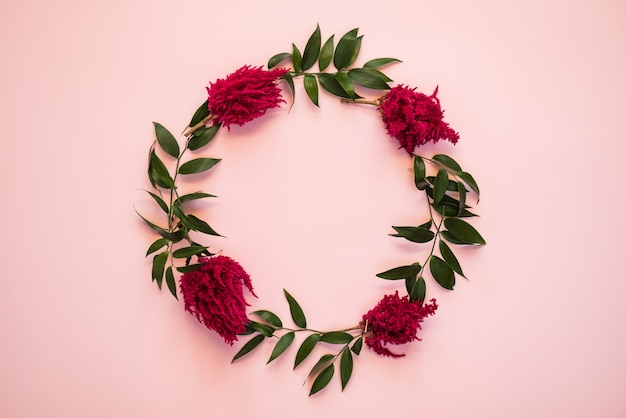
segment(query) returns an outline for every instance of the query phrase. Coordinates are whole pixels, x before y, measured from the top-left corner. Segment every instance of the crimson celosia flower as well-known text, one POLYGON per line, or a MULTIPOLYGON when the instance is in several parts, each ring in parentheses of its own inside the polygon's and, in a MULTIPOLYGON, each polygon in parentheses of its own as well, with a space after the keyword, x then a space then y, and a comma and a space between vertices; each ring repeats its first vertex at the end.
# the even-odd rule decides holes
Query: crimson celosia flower
POLYGON ((420 324, 424 318, 435 313, 437 306, 435 299, 431 299, 431 303, 420 306, 419 301, 411 302, 407 296, 400 298, 396 290, 395 294, 385 295, 374 308, 364 315, 361 326, 366 328, 365 341, 369 348, 382 355, 393 357, 401 357, 405 354, 395 354, 385 347, 386 344, 404 344, 416 340, 420 340, 417 336, 417 331, 421 328, 420 324))
POLYGON ((243 284, 255 296, 250 278, 241 265, 229 257, 220 255, 207 258, 199 258, 202 265, 199 269, 183 274, 180 280, 180 286, 186 309, 208 328, 216 332, 224 338, 225 342, 231 345, 237 340, 237 335, 245 330, 245 325, 248 320, 246 314, 247 303, 243 295, 243 284))
POLYGON ((449 127, 448 123, 443 122, 443 114, 437 94, 438 88, 429 96, 402 85, 395 86, 381 99, 379 107, 389 135, 399 141, 401 145, 408 153, 412 153, 414 149, 431 140, 435 143, 441 139, 446 139, 453 143, 457 142, 459 138, 458 133, 449 127))
POLYGON ((209 110, 213 117, 213 124, 221 123, 229 129, 231 124, 242 125, 264 114, 267 109, 278 107, 280 103, 285 101, 280 96, 281 91, 276 84, 277 79, 286 73, 288 69, 277 69, 265 71, 258 67, 252 67, 245 65, 223 79, 219 79, 207 87, 209 99, 209 110))

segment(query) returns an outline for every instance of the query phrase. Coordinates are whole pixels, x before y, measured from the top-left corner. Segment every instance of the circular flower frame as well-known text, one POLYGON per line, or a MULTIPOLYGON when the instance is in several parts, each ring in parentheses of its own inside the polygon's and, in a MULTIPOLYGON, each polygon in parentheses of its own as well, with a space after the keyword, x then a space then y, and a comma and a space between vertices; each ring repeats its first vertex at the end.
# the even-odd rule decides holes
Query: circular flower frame
POLYGON ((321 354, 307 376, 311 383, 309 396, 327 387, 338 367, 342 391, 352 376, 354 357, 360 354, 363 344, 378 354, 395 358, 405 356, 390 350, 389 345, 399 345, 419 340, 418 332, 424 319, 434 314, 439 305, 433 298, 426 304, 426 267, 437 284, 446 289, 453 289, 457 276, 466 277, 452 248, 458 245, 482 246, 486 241, 467 220, 475 215, 468 203, 468 195, 479 201, 479 188, 473 176, 446 154, 437 154, 429 158, 415 154, 415 147, 445 139, 456 144, 460 135, 445 122, 437 92, 428 95, 402 84, 390 87, 391 80, 380 68, 400 61, 394 58, 379 58, 370 60, 360 67, 353 66, 360 52, 362 37, 355 28, 343 35, 335 46, 333 34, 323 43, 318 25, 302 51, 294 43, 290 52, 279 53, 270 58, 266 69, 246 65, 224 78, 211 83, 207 88, 208 99, 197 109, 183 133, 184 146, 161 124, 154 122, 155 140, 150 148, 148 162, 148 178, 153 190, 147 192, 165 214, 165 221, 152 221, 139 215, 159 237, 150 244, 146 255, 152 258, 152 280, 161 288, 164 280, 171 294, 178 299, 176 275, 180 275, 179 286, 186 310, 231 345, 242 335, 251 336, 233 357, 234 361, 248 354, 265 342, 275 342, 268 363, 283 355, 294 342, 297 333, 307 334, 295 354, 294 369, 322 345, 335 349, 321 354), (305 92, 312 103, 319 107, 320 90, 338 98, 344 103, 370 105, 378 111, 389 136, 395 139, 411 159, 416 190, 424 193, 430 208, 424 222, 415 226, 392 226, 393 236, 430 247, 425 260, 391 268, 375 275, 381 279, 401 281, 406 294, 400 296, 398 292, 386 295, 351 327, 339 330, 321 331, 309 327, 302 306, 287 290, 283 289, 294 326, 285 326, 281 318, 269 310, 258 310, 248 313, 245 293, 255 296, 250 276, 242 266, 232 258, 209 250, 209 246, 198 243, 192 235, 220 236, 208 223, 188 211, 187 202, 215 197, 203 191, 180 195, 178 185, 183 177, 208 171, 222 160, 214 158, 185 158, 185 154, 203 149, 215 138, 220 128, 246 124, 285 102, 280 84, 284 84, 294 97, 296 79, 302 79, 305 92), (383 93, 372 99, 364 98, 356 92, 362 88, 383 93))

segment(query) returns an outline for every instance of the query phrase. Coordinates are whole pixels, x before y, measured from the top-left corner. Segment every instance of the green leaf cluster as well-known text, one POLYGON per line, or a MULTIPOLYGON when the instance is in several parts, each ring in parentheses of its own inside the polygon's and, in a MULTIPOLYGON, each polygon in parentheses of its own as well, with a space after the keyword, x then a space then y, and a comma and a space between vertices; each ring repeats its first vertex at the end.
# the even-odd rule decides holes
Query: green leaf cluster
POLYGON ((333 34, 322 43, 322 37, 319 24, 307 41, 302 53, 296 45, 292 43, 291 52, 282 52, 274 55, 268 61, 268 68, 273 68, 282 63, 289 62, 293 70, 283 76, 295 96, 293 78, 302 76, 305 92, 313 104, 319 107, 319 92, 320 88, 333 95, 341 98, 354 100, 362 97, 355 90, 356 86, 377 90, 387 90, 391 88, 388 83, 393 81, 378 68, 401 60, 393 58, 378 58, 367 61, 362 67, 353 67, 359 55, 363 36, 358 34, 358 28, 353 29, 344 34, 335 45, 335 35, 333 34), (318 67, 318 72, 310 71, 316 63, 318 67), (335 71, 328 70, 332 62, 335 71))

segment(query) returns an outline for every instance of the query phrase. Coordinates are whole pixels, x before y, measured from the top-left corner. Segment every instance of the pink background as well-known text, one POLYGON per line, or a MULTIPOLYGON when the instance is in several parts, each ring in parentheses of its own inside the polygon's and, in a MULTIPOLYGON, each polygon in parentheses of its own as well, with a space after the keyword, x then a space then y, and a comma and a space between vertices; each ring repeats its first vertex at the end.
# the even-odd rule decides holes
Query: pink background
MULTIPOLYGON (((325 416, 529 417, 626 417, 626 359, 626 277, 622 264, 626 226, 623 195, 625 139, 623 127, 626 91, 626 3, 619 0, 377 2, 306 2, 110 1, 104 2, 11 0, 0 3, 0 125, 1 133, 0 172, 3 183, 0 306, 0 416, 5 417, 312 417, 325 416), (231 366, 230 360, 242 342, 231 348, 185 313, 182 305, 150 282, 150 264, 143 256, 153 236, 134 214, 133 206, 147 214, 157 213, 144 192, 147 150, 153 139, 152 120, 180 133, 197 106, 205 99, 205 85, 245 64, 263 65, 272 54, 303 45, 319 21, 324 38, 359 27, 364 37, 360 61, 388 55, 405 61, 386 70, 393 79, 430 92, 438 85, 447 120, 462 134, 457 147, 444 143, 423 148, 423 154, 449 153, 477 177, 483 193, 474 225, 486 236, 488 246, 458 254, 470 281, 460 280, 454 292, 444 292, 429 281, 429 295, 438 298, 441 310, 424 324, 423 341, 403 348, 408 356, 396 361, 365 350, 356 361, 353 379, 342 394, 336 378, 321 394, 307 398, 306 367, 291 371, 295 347, 270 366, 264 365, 272 347, 268 345, 231 366)), ((291 113, 284 107, 245 127, 222 133, 204 154, 224 160, 210 175, 198 177, 187 186, 221 196, 205 208, 213 226, 229 238, 211 241, 214 248, 238 259, 252 275, 259 299, 251 309, 268 308, 288 318, 283 286, 301 301, 310 322, 321 329, 352 325, 385 294, 397 288, 373 275, 396 264, 425 258, 424 249, 389 238, 390 226, 420 221, 425 209, 411 186, 408 158, 385 134, 381 121, 371 108, 345 106, 322 94, 320 110, 311 105, 299 87, 291 113)))

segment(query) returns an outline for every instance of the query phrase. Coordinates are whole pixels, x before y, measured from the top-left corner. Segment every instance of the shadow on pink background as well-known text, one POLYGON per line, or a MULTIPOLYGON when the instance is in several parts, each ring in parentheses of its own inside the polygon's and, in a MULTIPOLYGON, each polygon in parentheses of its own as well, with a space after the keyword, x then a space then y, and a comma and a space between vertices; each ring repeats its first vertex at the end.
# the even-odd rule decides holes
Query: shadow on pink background
MULTIPOLYGON (((626 232, 621 191, 626 138, 620 127, 624 111, 626 60, 626 7, 622 1, 466 2, 344 4, 322 0, 311 4, 176 2, 4 2, 0 7, 0 124, 3 133, 0 172, 4 180, 2 266, 0 300, 0 416, 5 417, 315 417, 325 415, 463 417, 625 417, 626 352, 626 278, 621 267, 622 237, 626 232), (245 64, 263 65, 271 55, 304 44, 318 21, 324 38, 358 27, 364 36, 360 62, 387 55, 404 61, 385 68, 392 79, 430 93, 438 85, 447 121, 462 134, 458 144, 441 143, 423 148, 421 154, 448 153, 477 178, 483 194, 475 223, 489 245, 458 253, 469 280, 459 280, 453 293, 428 282, 428 296, 437 298, 441 309, 424 323, 421 342, 401 347, 404 359, 382 358, 365 349, 355 363, 353 378, 343 394, 336 378, 323 393, 307 398, 306 367, 291 371, 296 347, 267 367, 270 344, 232 365, 230 360, 244 341, 230 348, 183 311, 183 305, 150 282, 150 262, 143 257, 153 235, 134 214, 133 206, 146 214, 157 213, 146 193, 147 151, 153 139, 152 120, 180 133, 197 106, 205 100, 205 85, 245 64)), ((375 279, 376 272, 425 257, 424 250, 390 238, 391 225, 414 224, 426 216, 424 203, 412 188, 409 157, 386 135, 378 114, 370 108, 342 104, 322 93, 318 110, 298 87, 292 110, 285 106, 244 127, 221 132, 203 155, 224 159, 215 170, 186 184, 192 190, 200 189, 219 196, 201 210, 224 237, 210 243, 241 262, 252 276, 258 296, 250 309, 271 309, 286 319, 290 315, 281 291, 285 287, 301 302, 310 322, 320 328, 351 326, 385 294, 398 289, 397 284, 375 279)))

